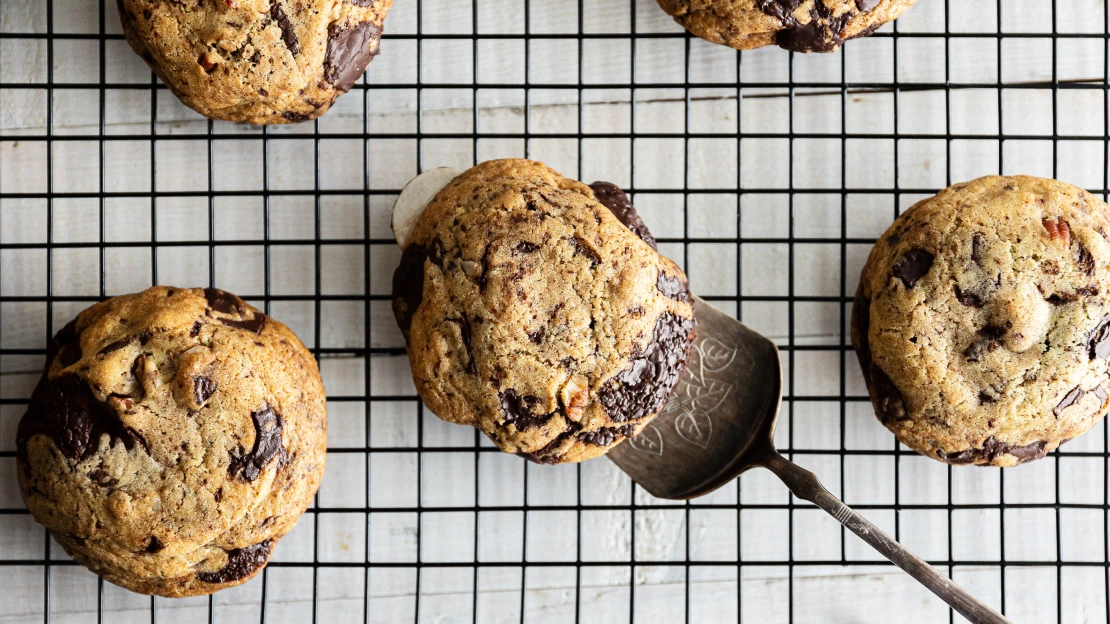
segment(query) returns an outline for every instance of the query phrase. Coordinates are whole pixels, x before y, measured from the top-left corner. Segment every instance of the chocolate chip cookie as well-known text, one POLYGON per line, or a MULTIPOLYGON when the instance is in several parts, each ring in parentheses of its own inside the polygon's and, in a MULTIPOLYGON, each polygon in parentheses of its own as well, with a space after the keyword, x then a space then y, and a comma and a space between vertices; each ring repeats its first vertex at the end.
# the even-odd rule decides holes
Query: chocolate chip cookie
POLYGON ((175 597, 206 594, 247 581, 265 565, 277 541, 292 528, 314 496, 325 468, 327 422, 324 391, 315 359, 289 329, 233 295, 220 290, 155 287, 138 294, 116 297, 90 307, 60 330, 50 343, 45 371, 16 430, 18 477, 23 499, 33 515, 75 560, 115 584, 137 592, 175 597))
POLYGON ((951 464, 1011 466, 1038 458, 1093 427, 1107 413, 1110 390, 1110 207, 1087 192, 1063 182, 1029 177, 988 177, 952 187, 917 204, 897 219, 875 245, 862 272, 852 315, 852 337, 877 416, 902 442, 921 453, 951 464))
POLYGON ((314 119, 326 112, 337 97, 351 89, 378 51, 383 22, 393 0, 207 0, 199 3, 155 0, 117 0, 127 42, 186 105, 209 118, 256 124, 290 123, 314 119))
POLYGON ((536 161, 502 160, 483 163, 460 175, 439 192, 419 219, 393 278, 393 308, 407 343, 414 382, 424 403, 443 420, 477 426, 503 450, 542 463, 575 462, 598 456, 638 431, 660 411, 685 368, 694 333, 693 307, 685 275, 677 265, 657 253, 653 240, 625 194, 613 184, 595 183, 592 187, 566 178, 536 161))
POLYGON ((658 0, 659 5, 679 23, 693 34, 714 43, 724 44, 737 49, 750 49, 775 44, 785 49, 798 52, 830 52, 836 50, 845 40, 868 36, 906 11, 917 0, 658 0))

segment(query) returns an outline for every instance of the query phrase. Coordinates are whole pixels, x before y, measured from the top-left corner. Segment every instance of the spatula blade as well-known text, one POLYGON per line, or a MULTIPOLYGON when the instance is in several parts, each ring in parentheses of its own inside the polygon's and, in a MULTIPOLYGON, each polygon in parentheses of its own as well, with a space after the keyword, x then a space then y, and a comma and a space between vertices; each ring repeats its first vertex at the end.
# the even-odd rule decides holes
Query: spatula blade
POLYGON ((606 455, 639 485, 657 498, 688 499, 705 494, 729 482, 742 472, 757 464, 770 445, 781 399, 781 365, 777 348, 774 343, 698 297, 694 297, 697 334, 687 370, 663 410, 637 436, 614 448, 606 455))

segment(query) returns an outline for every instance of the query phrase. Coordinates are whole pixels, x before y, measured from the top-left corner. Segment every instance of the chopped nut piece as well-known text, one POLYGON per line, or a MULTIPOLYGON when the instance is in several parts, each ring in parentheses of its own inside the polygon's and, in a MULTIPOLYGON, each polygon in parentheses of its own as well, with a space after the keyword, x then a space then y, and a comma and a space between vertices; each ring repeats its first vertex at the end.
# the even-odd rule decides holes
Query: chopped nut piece
POLYGON ((1065 246, 1070 246, 1070 230, 1068 224, 1061 215, 1055 222, 1048 218, 1042 218, 1042 224, 1048 232, 1051 239, 1060 239, 1064 242, 1065 246))

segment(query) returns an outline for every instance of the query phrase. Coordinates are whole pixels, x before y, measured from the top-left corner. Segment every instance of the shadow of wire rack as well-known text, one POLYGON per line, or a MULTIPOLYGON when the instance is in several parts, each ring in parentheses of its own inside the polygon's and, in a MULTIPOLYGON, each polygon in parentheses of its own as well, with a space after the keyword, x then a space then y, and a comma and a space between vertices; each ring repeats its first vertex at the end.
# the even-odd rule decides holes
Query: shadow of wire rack
POLYGON ((1023 623, 1108 620, 1107 428, 1103 425, 1044 460, 1013 470, 949 468, 902 449, 874 419, 844 331, 858 273, 871 243, 901 210, 950 183, 998 172, 1057 176, 1107 196, 1107 14, 1100 0, 963 2, 923 0, 896 24, 831 56, 793 55, 774 48, 740 53, 688 37, 649 0, 397 0, 369 76, 318 122, 262 130, 206 121, 182 106, 125 46, 112 1, 3 0, 0 9, 0 569, 5 585, 0 622, 730 621, 767 622, 954 621, 958 617, 819 512, 794 502, 783 487, 757 472, 690 504, 651 499, 603 458, 577 466, 539 467, 500 453, 471 429, 444 424, 420 407, 388 305, 389 278, 399 256, 387 226, 392 199, 406 180, 423 168, 511 156, 537 157, 574 178, 612 180, 631 190, 662 251, 686 266, 694 289, 778 341, 786 362, 787 392, 778 444, 850 504, 987 601, 1023 623), (15 485, 13 435, 53 330, 91 302, 152 284, 218 285, 243 295, 297 331, 320 359, 330 397, 329 471, 316 501, 258 580, 210 598, 167 600, 138 596, 104 583, 68 559, 24 510, 15 485))

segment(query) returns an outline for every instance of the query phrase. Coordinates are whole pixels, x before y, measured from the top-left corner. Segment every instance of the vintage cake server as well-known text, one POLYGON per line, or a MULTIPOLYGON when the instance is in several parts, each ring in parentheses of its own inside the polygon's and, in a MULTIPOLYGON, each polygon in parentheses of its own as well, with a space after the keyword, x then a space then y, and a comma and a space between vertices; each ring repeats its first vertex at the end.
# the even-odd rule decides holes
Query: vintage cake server
MULTIPOLYGON (((704 495, 732 481, 741 473, 756 467, 766 468, 780 478, 797 498, 814 503, 930 590, 973 623, 1006 624, 1008 620, 890 537, 826 490, 814 474, 781 456, 772 443, 781 401, 781 363, 776 344, 700 298, 694 297, 697 334, 687 369, 664 409, 636 436, 610 450, 606 456, 648 492, 659 498, 686 499, 704 495)), ((420 174, 406 185, 394 205, 392 220, 393 234, 402 248, 410 236, 421 213, 441 189, 462 172, 451 168, 436 168, 420 174)))

